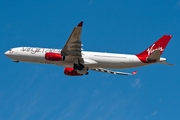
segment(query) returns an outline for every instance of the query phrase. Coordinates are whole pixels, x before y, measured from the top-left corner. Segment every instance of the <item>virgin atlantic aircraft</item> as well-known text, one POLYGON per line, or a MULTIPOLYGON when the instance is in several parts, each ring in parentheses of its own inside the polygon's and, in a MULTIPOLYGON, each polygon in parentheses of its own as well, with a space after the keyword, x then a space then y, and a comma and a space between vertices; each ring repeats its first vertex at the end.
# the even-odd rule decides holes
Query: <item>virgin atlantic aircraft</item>
POLYGON ((144 51, 141 53, 135 55, 123 54, 106 53, 98 52, 93 52, 83 51, 82 46, 81 37, 81 33, 83 22, 80 22, 73 30, 71 34, 66 43, 62 49, 51 49, 43 48, 25 47, 21 47, 13 48, 4 53, 6 54, 5 55, 10 58, 13 62, 17 62, 22 61, 20 62, 38 63, 51 64, 65 67, 64 72, 65 75, 72 76, 80 76, 84 74, 86 75, 88 74, 88 70, 91 70, 103 72, 114 74, 125 75, 133 75, 137 73, 137 71, 130 73, 119 72, 110 70, 107 69, 122 69, 133 68, 152 64, 156 63, 160 63, 168 65, 172 65, 173 64, 166 63, 166 58, 164 58, 160 57, 165 48, 170 40, 172 36, 173 35, 165 35, 163 36, 157 41, 144 51))

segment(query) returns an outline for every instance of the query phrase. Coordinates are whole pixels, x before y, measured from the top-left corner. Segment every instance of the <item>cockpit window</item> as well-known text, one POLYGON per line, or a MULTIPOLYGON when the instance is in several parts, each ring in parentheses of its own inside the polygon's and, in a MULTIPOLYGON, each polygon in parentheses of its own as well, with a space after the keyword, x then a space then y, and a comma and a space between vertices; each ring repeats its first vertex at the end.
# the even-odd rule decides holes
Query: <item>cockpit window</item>
POLYGON ((11 51, 12 51, 12 49, 8 50, 11 51))

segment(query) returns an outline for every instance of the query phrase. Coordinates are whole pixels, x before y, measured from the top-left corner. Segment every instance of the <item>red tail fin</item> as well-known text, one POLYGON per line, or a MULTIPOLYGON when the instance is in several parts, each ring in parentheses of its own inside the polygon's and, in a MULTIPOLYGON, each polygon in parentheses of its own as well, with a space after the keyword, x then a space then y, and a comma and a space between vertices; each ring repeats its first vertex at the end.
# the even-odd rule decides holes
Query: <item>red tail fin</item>
POLYGON ((150 54, 151 56, 151 53, 155 50, 160 50, 160 55, 161 55, 168 43, 172 37, 172 35, 165 35, 162 37, 157 41, 153 44, 147 49, 143 52, 136 55, 142 62, 143 62, 147 61, 145 60, 150 54))

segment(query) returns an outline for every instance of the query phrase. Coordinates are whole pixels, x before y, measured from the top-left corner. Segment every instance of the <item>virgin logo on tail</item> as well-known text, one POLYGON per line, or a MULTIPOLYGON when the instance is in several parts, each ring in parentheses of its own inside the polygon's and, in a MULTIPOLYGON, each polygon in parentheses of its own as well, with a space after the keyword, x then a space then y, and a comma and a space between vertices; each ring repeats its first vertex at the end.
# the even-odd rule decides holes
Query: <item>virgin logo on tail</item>
POLYGON ((157 41, 144 51, 142 53, 136 54, 136 55, 141 61, 145 63, 149 63, 149 61, 147 61, 147 57, 152 54, 154 50, 160 50, 160 55, 161 55, 167 45, 170 40, 172 36, 173 35, 165 35, 163 36, 157 41))
POLYGON ((149 56, 154 50, 158 50, 163 51, 165 50, 161 47, 154 49, 153 48, 155 45, 154 43, 151 47, 151 48, 148 48, 147 51, 149 56))

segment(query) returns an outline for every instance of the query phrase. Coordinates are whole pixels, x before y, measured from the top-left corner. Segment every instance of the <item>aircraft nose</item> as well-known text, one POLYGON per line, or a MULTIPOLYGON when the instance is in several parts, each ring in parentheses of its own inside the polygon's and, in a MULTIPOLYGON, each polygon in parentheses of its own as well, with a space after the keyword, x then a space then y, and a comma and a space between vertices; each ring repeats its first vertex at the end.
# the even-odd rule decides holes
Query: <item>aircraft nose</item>
POLYGON ((7 57, 9 54, 9 52, 7 51, 4 53, 7 57))

